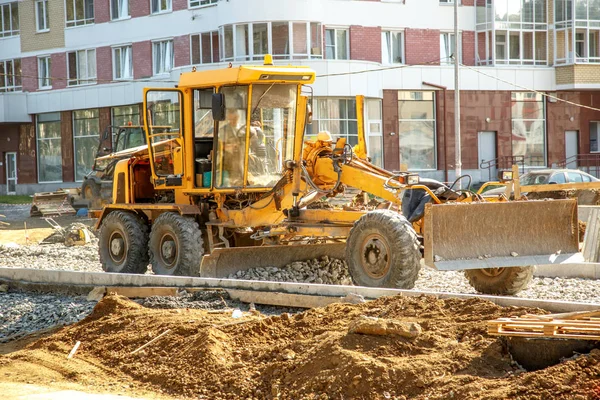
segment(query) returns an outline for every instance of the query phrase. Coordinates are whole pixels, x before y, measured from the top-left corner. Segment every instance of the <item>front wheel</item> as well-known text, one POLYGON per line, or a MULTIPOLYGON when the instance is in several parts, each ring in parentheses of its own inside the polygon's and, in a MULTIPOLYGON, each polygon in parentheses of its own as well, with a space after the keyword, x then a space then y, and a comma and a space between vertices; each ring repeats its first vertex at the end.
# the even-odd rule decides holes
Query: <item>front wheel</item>
POLYGON ((152 268, 155 274, 160 275, 189 276, 198 276, 200 271, 200 265, 203 252, 203 244, 201 231, 197 223, 193 218, 187 217, 171 212, 165 212, 154 221, 150 235, 149 251, 152 268))
POLYGON ((149 260, 147 247, 148 245, 148 228, 144 220, 137 215, 129 212, 121 211, 113 211, 105 217, 100 228, 99 243, 99 255, 103 270, 107 272, 142 274, 146 272, 149 260))
POLYGON ((413 288, 421 266, 420 261, 421 257, 417 235, 412 226, 403 216, 395 212, 387 210, 375 210, 364 215, 355 223, 349 234, 346 247, 346 259, 351 277, 356 284, 361 286, 409 289, 413 288))
POLYGON ((465 275, 472 287, 481 293, 491 295, 513 295, 526 288, 532 279, 533 275, 534 267, 507 267, 505 268, 498 268, 476 269, 465 270, 465 275))

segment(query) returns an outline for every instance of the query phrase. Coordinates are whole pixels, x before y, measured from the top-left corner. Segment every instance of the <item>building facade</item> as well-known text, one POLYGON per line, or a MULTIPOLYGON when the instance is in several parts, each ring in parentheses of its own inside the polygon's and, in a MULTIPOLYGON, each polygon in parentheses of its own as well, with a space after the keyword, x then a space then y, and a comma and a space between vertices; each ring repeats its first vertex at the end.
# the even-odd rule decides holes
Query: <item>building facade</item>
POLYGON ((308 65, 316 71, 314 121, 310 131, 327 130, 356 144, 357 124, 354 95, 366 95, 365 119, 369 153, 375 163, 393 171, 405 166, 423 175, 446 181, 454 178, 454 54, 460 57, 462 169, 477 181, 492 178, 499 159, 517 160, 532 169, 566 162, 572 167, 583 161, 581 155, 592 155, 600 151, 600 0, 463 0, 459 7, 459 51, 454 50, 453 0, 0 0, 0 193, 28 193, 78 185, 91 167, 101 133, 110 125, 139 124, 143 87, 176 85, 181 71, 220 68, 241 63, 261 63, 265 54, 272 54, 276 64, 308 65))

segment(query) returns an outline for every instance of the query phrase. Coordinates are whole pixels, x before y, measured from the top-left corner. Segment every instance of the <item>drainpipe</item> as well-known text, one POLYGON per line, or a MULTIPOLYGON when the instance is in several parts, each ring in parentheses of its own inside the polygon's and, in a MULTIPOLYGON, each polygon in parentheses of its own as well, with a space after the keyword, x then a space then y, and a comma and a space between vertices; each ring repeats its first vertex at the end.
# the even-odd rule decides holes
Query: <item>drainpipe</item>
POLYGON ((443 91, 444 100, 443 105, 443 113, 444 117, 443 124, 444 135, 443 133, 444 143, 444 164, 445 182, 448 182, 448 156, 447 151, 448 147, 447 142, 447 134, 446 123, 447 119, 446 110, 446 95, 447 87, 440 85, 427 82, 423 81, 422 84, 426 86, 430 86, 439 89, 443 91))

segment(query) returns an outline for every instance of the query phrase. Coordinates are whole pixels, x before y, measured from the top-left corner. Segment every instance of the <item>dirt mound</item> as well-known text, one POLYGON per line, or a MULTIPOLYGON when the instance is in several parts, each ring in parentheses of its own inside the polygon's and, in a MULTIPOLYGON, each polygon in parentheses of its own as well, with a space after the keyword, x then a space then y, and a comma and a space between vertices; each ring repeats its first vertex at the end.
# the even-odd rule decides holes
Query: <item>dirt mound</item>
POLYGON ((337 304, 292 315, 270 316, 245 314, 242 319, 233 319, 230 313, 186 309, 180 310, 163 310, 147 309, 114 294, 100 302, 89 318, 4 357, 9 360, 26 359, 30 361, 42 352, 46 359, 63 360, 76 340, 82 343, 76 357, 78 379, 89 384, 100 371, 130 382, 134 389, 149 390, 180 397, 217 399, 278 398, 386 399, 390 398, 443 399, 451 398, 500 399, 590 398, 600 383, 600 350, 574 358, 552 367, 535 372, 526 372, 513 362, 502 340, 486 335, 486 321, 495 318, 542 312, 541 310, 511 307, 503 308, 483 300, 442 300, 425 296, 415 298, 389 297, 358 305, 337 304), (417 323, 423 328, 418 337, 378 336, 348 333, 350 323, 363 316, 417 323), (168 330, 167 334, 141 351, 132 352, 168 330))

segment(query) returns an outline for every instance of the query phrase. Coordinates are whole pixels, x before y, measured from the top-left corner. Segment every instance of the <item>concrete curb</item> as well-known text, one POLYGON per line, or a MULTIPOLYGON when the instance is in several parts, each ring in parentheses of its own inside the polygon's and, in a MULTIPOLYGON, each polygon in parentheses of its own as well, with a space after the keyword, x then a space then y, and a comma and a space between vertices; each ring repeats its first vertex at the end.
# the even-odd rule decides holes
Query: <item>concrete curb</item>
MULTIPOLYGON (((0 280, 12 282, 31 283, 71 286, 86 286, 90 288, 98 286, 171 287, 214 288, 242 290, 258 292, 283 293, 298 295, 306 295, 335 297, 339 298, 352 294, 358 294, 367 299, 373 299, 383 296, 392 296, 396 295, 413 296, 429 295, 439 298, 452 298, 467 299, 476 298, 490 301, 501 306, 537 307, 553 312, 565 312, 595 310, 600 309, 600 304, 549 300, 526 299, 510 297, 448 293, 423 291, 326 285, 299 283, 290 283, 185 277, 167 277, 163 276, 81 272, 4 268, 0 268, 0 280)), ((256 302, 260 303, 259 297, 256 302)))
POLYGON ((560 264, 538 265, 534 272, 534 276, 539 277, 546 277, 555 278, 553 277, 570 278, 600 279, 600 263, 579 263, 575 264, 560 264))

